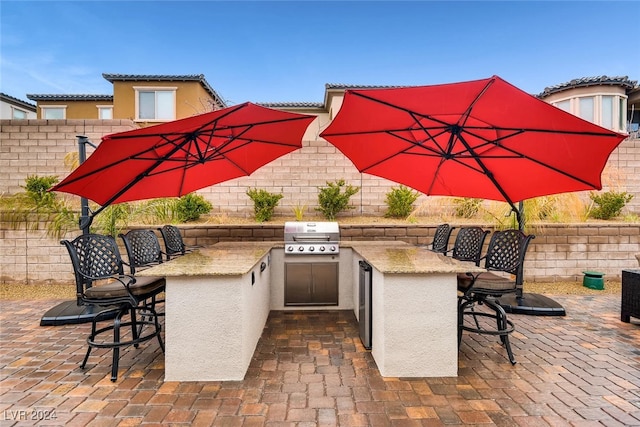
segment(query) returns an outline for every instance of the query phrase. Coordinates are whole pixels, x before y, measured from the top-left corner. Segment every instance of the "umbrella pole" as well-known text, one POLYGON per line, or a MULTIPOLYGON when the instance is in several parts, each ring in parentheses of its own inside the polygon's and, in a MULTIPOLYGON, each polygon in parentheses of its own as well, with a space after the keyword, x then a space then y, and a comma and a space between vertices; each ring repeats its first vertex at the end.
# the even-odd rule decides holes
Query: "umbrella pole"
MULTIPOLYGON (((92 218, 89 214, 88 198, 81 197, 81 214, 79 222, 79 225, 84 235, 85 234, 89 234, 89 228, 92 222, 92 218)), ((97 147, 89 141, 88 137, 81 135, 77 135, 78 142, 79 164, 83 164, 86 159, 86 145, 88 144, 95 148, 97 147)))
MULTIPOLYGON (((565 316, 566 314, 564 307, 554 300, 543 295, 529 293, 525 294, 523 291, 523 280, 520 273, 516 285, 516 291, 514 295, 500 297, 498 303, 507 313, 542 316, 565 316)), ((512 202, 510 204, 518 222, 518 227, 520 231, 524 232, 524 202, 520 201, 517 208, 512 202)))
MULTIPOLYGON (((102 308, 91 305, 78 305, 77 300, 72 300, 63 302, 53 307, 46 312, 41 319, 40 326, 57 326, 61 325, 85 323, 91 322, 96 314, 102 311, 102 308)), ((88 234, 91 223, 93 218, 89 212, 88 200, 85 198, 81 198, 81 214, 79 224, 83 234, 88 234)), ((94 148, 97 147, 89 141, 88 137, 80 135, 77 136, 78 142, 79 163, 82 164, 86 159, 86 145, 88 144, 94 148)))

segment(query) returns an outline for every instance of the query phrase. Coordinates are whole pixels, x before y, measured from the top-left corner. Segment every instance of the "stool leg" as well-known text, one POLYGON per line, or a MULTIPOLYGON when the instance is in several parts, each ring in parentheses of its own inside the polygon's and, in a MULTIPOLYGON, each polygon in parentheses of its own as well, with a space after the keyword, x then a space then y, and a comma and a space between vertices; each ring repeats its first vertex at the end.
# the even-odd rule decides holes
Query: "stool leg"
POLYGON ((88 347, 85 356, 81 365, 81 369, 84 369, 88 360, 89 357, 92 349, 92 345, 89 343, 95 338, 96 332, 97 316, 93 316, 95 317, 92 320, 92 330, 90 335, 88 339, 87 338, 88 347))
MULTIPOLYGON (((130 312, 131 320, 132 336, 134 341, 138 339, 138 338, 142 333, 142 325, 141 323, 139 327, 137 324, 137 318, 135 313, 136 309, 135 307, 131 307, 130 312)), ((134 344, 134 348, 139 348, 139 344, 137 342, 134 344)), ((144 317, 142 317, 140 321, 144 321, 144 317)))
MULTIPOLYGON (((119 361, 120 347, 117 345, 113 347, 112 369, 111 380, 114 383, 117 379, 119 361)), ((113 340, 114 344, 120 343, 120 334, 121 318, 125 311, 120 311, 114 320, 113 336, 113 340)))
POLYGON ((509 360, 512 365, 516 365, 516 361, 511 348, 509 338, 509 334, 510 333, 506 332, 509 327, 507 320, 507 315, 503 308, 496 302, 485 300, 485 304, 489 307, 495 311, 498 331, 506 331, 503 334, 499 334, 501 342, 504 345, 508 355, 509 360))

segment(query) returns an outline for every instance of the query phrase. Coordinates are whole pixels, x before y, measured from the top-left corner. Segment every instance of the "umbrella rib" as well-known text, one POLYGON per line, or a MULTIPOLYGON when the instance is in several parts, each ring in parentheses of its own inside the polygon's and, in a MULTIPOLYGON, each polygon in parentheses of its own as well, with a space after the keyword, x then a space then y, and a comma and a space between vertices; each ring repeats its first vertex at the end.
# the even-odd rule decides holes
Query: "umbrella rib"
MULTIPOLYGON (((448 147, 446 152, 443 151, 443 155, 442 155, 431 180, 428 191, 430 195, 435 184, 436 178, 438 174, 440 169, 446 160, 453 159, 456 158, 451 155, 451 151, 454 145, 455 135, 452 131, 449 136, 449 141, 448 139, 447 147, 448 147)), ((461 163, 463 162, 458 162, 461 163)))
POLYGON ((515 211, 516 209, 514 203, 494 177, 492 173, 481 160, 480 156, 478 155, 461 134, 458 134, 458 137, 461 143, 465 146, 472 157, 476 162, 485 174, 504 198, 506 202, 510 204, 515 211))
MULTIPOLYGON (((163 163, 164 159, 158 158, 156 162, 152 165, 139 174, 130 182, 118 191, 107 200, 96 214, 105 207, 108 206, 119 197, 127 191, 162 163, 163 163)), ((181 143, 175 145, 174 149, 169 152, 165 157, 170 156, 181 149, 188 141, 186 139, 181 143)))
POLYGON ((458 124, 462 127, 465 126, 466 121, 470 118, 472 111, 476 104, 482 96, 496 80, 495 76, 491 78, 473 100, 469 104, 466 111, 460 115, 462 119, 458 124))
POLYGON ((516 132, 513 134, 499 139, 502 139, 526 132, 572 135, 589 136, 610 137, 614 138, 618 136, 610 131, 597 132, 591 131, 554 130, 547 129, 525 128, 502 127, 494 126, 489 127, 477 126, 464 126, 464 130, 468 132, 468 130, 486 130, 507 131, 516 132))
MULTIPOLYGON (((213 151, 212 156, 208 158, 211 159, 215 156, 219 155, 233 165, 245 175, 249 175, 249 173, 239 165, 228 157, 227 158, 227 153, 232 152, 235 148, 228 151, 223 151, 226 147, 253 127, 253 125, 248 125, 240 134, 236 136, 232 136, 229 140, 213 151)), ((246 143, 241 145, 242 146, 250 143, 249 139, 246 143)))
MULTIPOLYGON (((487 142, 481 146, 493 145, 494 147, 499 148, 512 153, 515 157, 529 160, 539 165, 586 185, 595 187, 594 184, 574 175, 570 174, 563 170, 555 167, 504 145, 499 142, 518 135, 519 135, 527 131, 527 130, 508 128, 498 128, 501 130, 505 130, 514 131, 515 133, 501 137, 495 140, 484 140, 487 142)), ((464 140, 464 145, 470 153, 472 158, 478 156, 476 152, 471 149, 464 140)), ((510 156, 492 156, 482 155, 483 158, 514 158, 510 156)), ((479 139, 484 139, 484 138, 471 132, 467 132, 467 128, 465 128, 465 132, 479 139)), ((598 136, 605 136, 608 134, 598 134, 598 136)), ((462 135, 460 135, 460 139, 462 140, 462 135)), ((460 157, 459 155, 455 157, 460 157)))
MULTIPOLYGON (((154 146, 133 154, 129 156, 107 164, 103 166, 92 170, 86 173, 73 178, 66 182, 65 181, 65 186, 71 184, 107 169, 122 163, 133 159, 140 160, 156 160, 158 157, 150 157, 148 158, 142 157, 144 154, 149 153, 155 150, 159 146, 154 146)), ((172 144, 178 147, 175 142, 165 138, 168 144, 172 144)))
MULTIPOLYGON (((504 146, 499 147, 503 149, 512 153, 519 158, 526 159, 546 168, 565 176, 579 182, 589 186, 596 187, 594 184, 574 175, 570 174, 563 170, 543 162, 539 160, 519 152, 512 149, 504 146)), ((503 156, 495 156, 496 159, 503 156)))
POLYGON ((384 131, 389 135, 407 142, 412 145, 400 151, 396 152, 369 165, 365 167, 360 169, 360 172, 366 172, 370 169, 384 162, 397 155, 405 153, 412 148, 419 147, 425 150, 430 152, 430 154, 415 154, 417 155, 428 156, 431 154, 434 157, 441 157, 441 153, 429 147, 427 147, 417 142, 393 133, 397 131, 384 131))
MULTIPOLYGON (((447 126, 451 124, 447 122, 429 115, 421 114, 407 108, 402 107, 392 103, 378 99, 374 97, 355 91, 349 91, 351 95, 360 97, 368 100, 374 102, 381 104, 394 109, 405 112, 413 116, 419 116, 441 124, 447 126)), ((325 135, 330 136, 336 135, 337 134, 325 133, 325 135)))
MULTIPOLYGON (((436 137, 442 134, 446 131, 446 128, 432 128, 434 129, 441 129, 441 132, 435 135, 431 135, 431 129, 424 126, 417 118, 418 114, 412 112, 409 113, 421 130, 427 135, 428 139, 432 141, 440 150, 443 153, 449 154, 453 146, 451 138, 450 138, 446 151, 443 146, 442 148, 436 139, 436 137)), ((419 146, 423 146, 421 142, 419 146)), ((437 150, 432 150, 435 152, 437 150)))

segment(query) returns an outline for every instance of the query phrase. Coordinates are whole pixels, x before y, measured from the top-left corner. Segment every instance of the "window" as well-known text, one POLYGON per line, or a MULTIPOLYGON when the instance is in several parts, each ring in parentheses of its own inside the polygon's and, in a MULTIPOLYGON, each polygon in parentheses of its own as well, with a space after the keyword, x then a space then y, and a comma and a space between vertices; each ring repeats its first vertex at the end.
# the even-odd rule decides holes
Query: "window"
POLYGON ((15 108, 12 108, 12 119, 27 119, 27 113, 26 111, 15 108))
POLYGON ((594 97, 583 97, 579 99, 579 117, 591 122, 594 122, 594 97))
POLYGON ((136 116, 138 120, 163 121, 175 119, 175 96, 176 88, 155 88, 139 87, 134 89, 136 90, 136 108, 137 112, 136 116))
POLYGON ((556 107, 563 110, 567 112, 571 112, 570 108, 571 104, 570 100, 565 100, 555 103, 555 105, 556 107))
POLYGON ((41 109, 43 119, 66 119, 66 106, 42 106, 41 109))
POLYGON ((604 92, 587 96, 578 96, 567 99, 562 99, 551 103, 556 107, 580 117, 585 120, 611 130, 618 131, 625 131, 627 126, 627 99, 625 95, 604 92))
POLYGON ((600 125, 608 129, 613 129, 613 96, 602 96, 601 103, 601 121, 600 125))
POLYGON ((113 106, 97 106, 98 110, 98 118, 104 120, 108 120, 113 118, 113 106))

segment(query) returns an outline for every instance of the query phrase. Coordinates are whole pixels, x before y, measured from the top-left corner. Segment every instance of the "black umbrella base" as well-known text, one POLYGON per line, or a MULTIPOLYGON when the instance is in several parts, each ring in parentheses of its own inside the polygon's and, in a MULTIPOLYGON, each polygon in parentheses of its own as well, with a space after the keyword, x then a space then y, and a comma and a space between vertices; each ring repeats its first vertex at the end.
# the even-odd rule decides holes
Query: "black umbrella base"
POLYGON ((503 296, 498 301, 500 305, 507 313, 543 316, 565 316, 567 311, 557 302, 543 295, 528 293, 519 298, 514 295, 503 296))
MULTIPOLYGON (((91 322, 96 314, 106 309, 104 307, 88 306, 84 305, 78 306, 76 300, 61 303, 47 311, 41 319, 40 326, 58 326, 62 325, 86 323, 91 322)), ((113 318, 116 313, 114 311, 113 315, 109 315, 102 318, 106 319, 113 318)))

